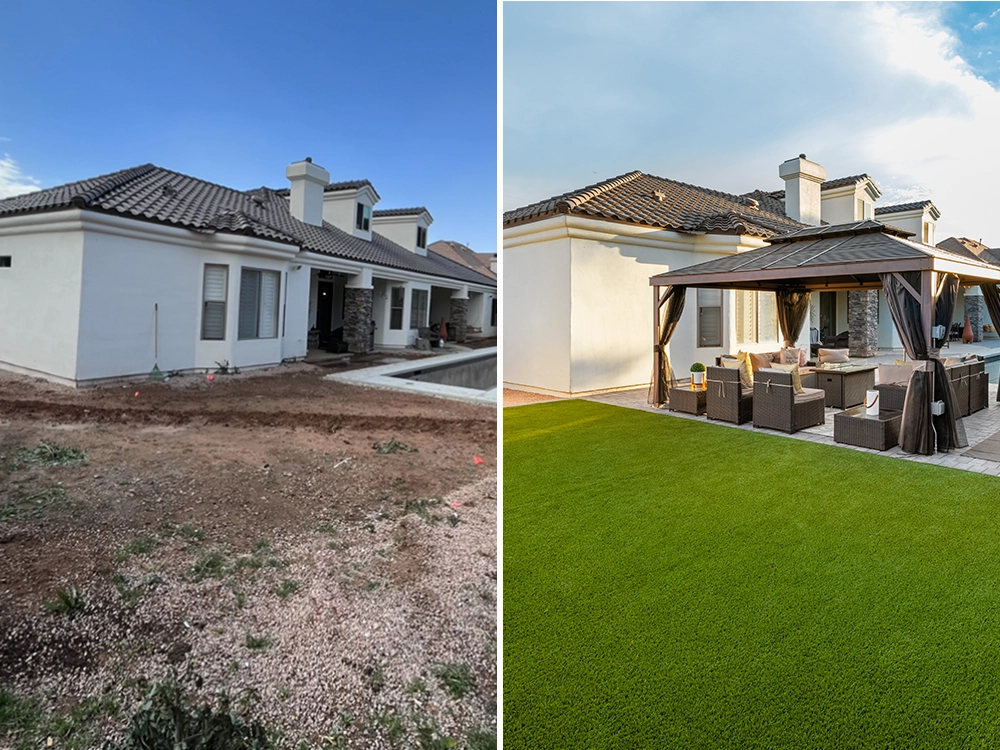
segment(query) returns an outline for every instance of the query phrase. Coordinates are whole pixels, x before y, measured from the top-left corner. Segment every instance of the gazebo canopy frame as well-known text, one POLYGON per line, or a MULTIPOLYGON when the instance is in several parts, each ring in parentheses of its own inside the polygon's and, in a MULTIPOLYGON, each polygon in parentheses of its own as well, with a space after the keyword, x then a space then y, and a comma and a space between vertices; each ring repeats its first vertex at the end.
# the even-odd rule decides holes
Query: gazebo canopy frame
MULTIPOLYGON (((908 332, 897 317, 898 311, 890 305, 894 323, 908 349, 915 345, 914 359, 937 360, 940 349, 932 335, 937 297, 947 281, 983 286, 991 316, 1000 319, 1000 308, 994 311, 1000 268, 971 255, 965 256, 908 240, 911 233, 870 220, 851 224, 808 228, 772 239, 769 246, 653 276, 650 280, 654 301, 654 404, 666 402, 666 383, 673 378, 666 351, 670 336, 662 336, 667 325, 675 326, 683 306, 683 291, 686 287, 782 292, 843 291, 884 288, 887 281, 919 305, 919 328, 908 332)), ((796 340, 802 330, 782 332, 787 342, 796 340)), ((930 393, 934 392, 933 366, 916 365, 927 368, 930 380, 930 393)), ((926 421, 930 423, 930 403, 928 399, 926 421)))

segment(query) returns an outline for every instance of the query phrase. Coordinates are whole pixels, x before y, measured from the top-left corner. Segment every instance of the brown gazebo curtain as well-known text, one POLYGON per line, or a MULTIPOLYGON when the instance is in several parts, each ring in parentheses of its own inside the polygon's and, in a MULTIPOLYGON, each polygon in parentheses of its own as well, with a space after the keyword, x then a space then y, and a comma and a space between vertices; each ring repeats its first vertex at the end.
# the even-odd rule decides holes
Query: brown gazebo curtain
POLYGON ((658 379, 660 399, 665 399, 670 385, 674 382, 674 376, 667 352, 667 347, 683 312, 686 296, 686 290, 684 286, 670 285, 667 289, 665 294, 666 298, 662 305, 661 312, 659 336, 657 344, 660 356, 660 367, 656 375, 658 379))
MULTIPOLYGON (((915 361, 932 361, 928 370, 914 370, 909 382, 903 410, 900 432, 900 445, 905 452, 932 455, 935 451, 935 429, 937 432, 937 450, 946 451, 966 444, 960 421, 956 420, 955 399, 943 364, 937 356, 937 350, 929 351, 924 335, 921 312, 921 302, 906 288, 906 284, 919 293, 921 286, 921 272, 884 273, 880 275, 888 307, 907 354, 915 361), (935 398, 945 401, 945 414, 932 419, 931 404, 935 398)), ((945 277, 933 293, 933 318, 937 320, 953 313, 958 285, 956 276, 952 280, 945 277)))
POLYGON ((778 323, 784 339, 784 344, 786 348, 794 347, 805 321, 810 299, 809 293, 805 291, 796 291, 781 289, 776 292, 778 323))
MULTIPOLYGON (((1000 330, 1000 291, 996 282, 981 282, 979 286, 983 294, 984 298, 990 317, 995 329, 1000 330)), ((1000 388, 998 388, 997 400, 1000 401, 1000 388)))

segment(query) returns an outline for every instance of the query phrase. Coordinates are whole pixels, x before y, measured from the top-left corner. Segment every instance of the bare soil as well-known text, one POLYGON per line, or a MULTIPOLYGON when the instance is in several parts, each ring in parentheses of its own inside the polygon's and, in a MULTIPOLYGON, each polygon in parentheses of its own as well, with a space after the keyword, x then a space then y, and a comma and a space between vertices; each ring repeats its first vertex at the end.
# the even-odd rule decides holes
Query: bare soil
POLYGON ((263 698, 254 711, 281 734, 283 744, 319 746, 326 736, 347 747, 412 747, 418 734, 457 738, 496 729, 496 409, 324 381, 322 376, 335 369, 298 364, 251 374, 179 377, 78 390, 0 373, 0 688, 47 696, 53 709, 97 695, 113 695, 123 709, 105 727, 110 737, 121 730, 144 680, 159 680, 169 667, 191 665, 206 678, 205 691, 255 689, 263 698), (49 465, 28 460, 27 451, 44 444, 84 451, 83 465, 49 465), (49 612, 44 605, 76 587, 84 604, 76 617, 49 612), (440 675, 449 667, 466 669, 470 688, 459 696, 440 675))

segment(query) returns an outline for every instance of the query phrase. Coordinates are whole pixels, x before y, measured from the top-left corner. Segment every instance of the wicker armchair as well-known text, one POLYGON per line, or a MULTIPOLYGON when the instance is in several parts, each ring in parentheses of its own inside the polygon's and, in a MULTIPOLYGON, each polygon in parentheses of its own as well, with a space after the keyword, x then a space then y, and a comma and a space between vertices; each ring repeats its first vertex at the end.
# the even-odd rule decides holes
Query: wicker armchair
POLYGON ((706 399, 707 418, 739 424, 751 421, 753 413, 753 389, 742 387, 738 369, 710 366, 707 369, 706 399))
POLYGON ((981 358, 969 364, 969 385, 970 413, 974 413, 988 407, 988 391, 989 385, 988 376, 985 370, 985 360, 981 358))
POLYGON ((792 374, 785 371, 762 368, 754 375, 754 390, 753 425, 757 427, 780 430, 791 434, 805 428, 825 423, 825 390, 806 388, 804 393, 800 394, 795 393, 792 383, 792 374))

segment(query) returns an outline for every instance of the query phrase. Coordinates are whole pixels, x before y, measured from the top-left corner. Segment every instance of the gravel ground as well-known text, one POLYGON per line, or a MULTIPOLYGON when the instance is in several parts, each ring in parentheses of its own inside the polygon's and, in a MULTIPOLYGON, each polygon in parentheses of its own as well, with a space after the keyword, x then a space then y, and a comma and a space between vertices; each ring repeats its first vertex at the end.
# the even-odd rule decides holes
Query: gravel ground
POLYGON ((418 731, 463 742, 472 731, 497 731, 497 551, 495 410, 411 397, 379 427, 396 394, 326 384, 321 370, 300 365, 291 370, 206 384, 194 381, 141 386, 138 399, 120 386, 79 392, 5 376, 0 412, 0 688, 44 696, 55 712, 91 696, 114 695, 123 710, 104 725, 104 736, 115 736, 138 703, 143 680, 158 680, 172 668, 191 668, 204 678, 203 694, 251 688, 260 694, 252 715, 283 734, 283 746, 415 747, 418 731), (25 449, 43 443, 74 446, 89 457, 84 466, 43 466, 18 462, 25 449), (73 619, 43 611, 42 603, 75 586, 86 606, 73 619), (392 441, 404 446, 390 455, 373 450, 392 441))

